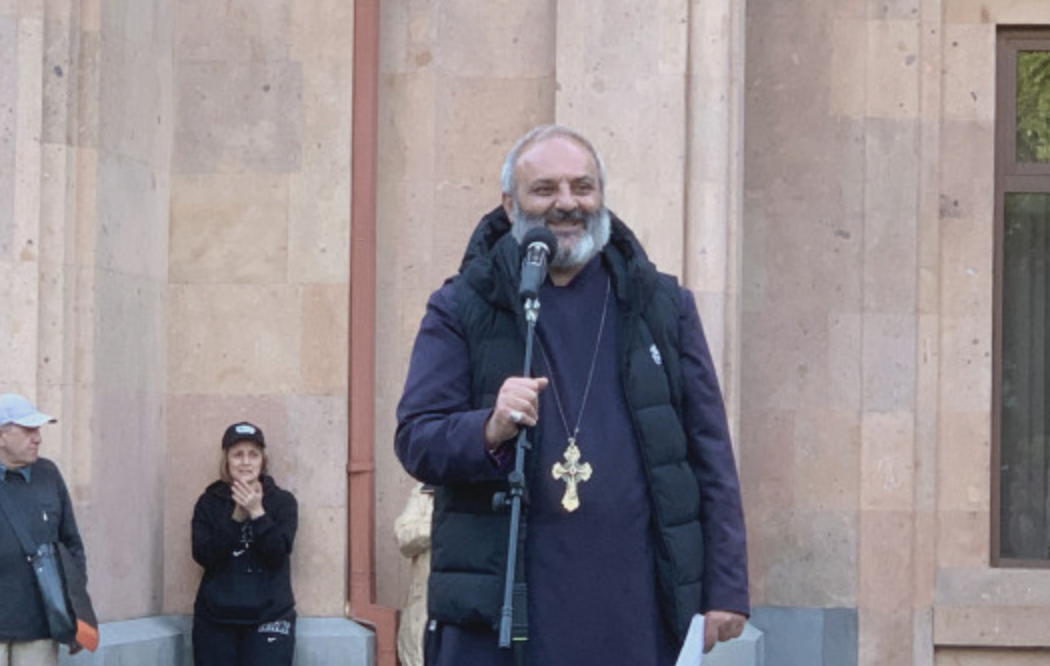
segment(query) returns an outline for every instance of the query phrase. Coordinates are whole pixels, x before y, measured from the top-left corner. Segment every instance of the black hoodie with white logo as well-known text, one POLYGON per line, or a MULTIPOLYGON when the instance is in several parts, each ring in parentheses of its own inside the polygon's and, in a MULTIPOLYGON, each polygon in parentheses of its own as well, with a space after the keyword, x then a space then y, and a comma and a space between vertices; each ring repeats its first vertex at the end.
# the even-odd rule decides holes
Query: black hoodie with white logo
POLYGON ((192 521, 192 555, 205 570, 197 593, 194 614, 215 622, 238 624, 256 624, 287 617, 294 612, 295 601, 291 585, 290 560, 298 523, 297 501, 291 493, 278 487, 271 476, 262 476, 264 514, 257 519, 240 522, 233 520, 234 502, 229 484, 219 481, 213 482, 197 500, 192 521))

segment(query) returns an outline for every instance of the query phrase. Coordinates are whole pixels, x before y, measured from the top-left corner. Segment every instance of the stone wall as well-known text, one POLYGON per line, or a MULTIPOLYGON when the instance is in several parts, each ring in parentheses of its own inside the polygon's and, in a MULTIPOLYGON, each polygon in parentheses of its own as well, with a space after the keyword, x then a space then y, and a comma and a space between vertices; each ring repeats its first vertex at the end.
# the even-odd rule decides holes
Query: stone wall
POLYGON ((103 621, 190 611, 199 570, 189 556, 189 516, 198 493, 216 476, 221 432, 240 417, 257 421, 269 435, 272 473, 300 499, 301 519, 294 576, 302 614, 340 616, 344 613, 346 556, 346 411, 352 8, 338 2, 282 3, 123 0, 112 2, 0 2, 0 279, 11 288, 0 292, 5 353, 0 356, 1 388, 26 394, 61 420, 45 429, 45 454, 61 464, 71 487, 88 550, 93 595, 103 621))
POLYGON ((158 612, 163 594, 162 570, 165 537, 161 515, 165 492, 163 480, 168 226, 171 142, 171 5, 163 0, 103 3, 0 3, 0 165, 0 280, 9 287, 0 292, 5 350, 0 360, 3 389, 24 393, 59 418, 59 425, 45 427, 43 455, 55 459, 66 473, 86 541, 96 600, 106 617, 123 617, 158 612))
MULTIPOLYGON (((1044 601, 1030 595, 1050 582, 1045 571, 1012 571, 990 568, 992 366, 993 344, 995 45, 998 26, 1050 24, 1050 7, 1040 2, 832 2, 748 0, 741 409, 741 466, 746 491, 755 603, 760 606, 856 608, 858 618, 858 664, 950 664, 1025 663, 1046 655, 973 651, 1006 645, 1045 650, 1049 644, 1031 628, 1031 617, 1044 617, 1044 601)), ((770 651, 780 650, 775 634, 762 625, 770 651)))
POLYGON ((344 2, 280 2, 177 0, 173 8, 173 136, 167 366, 167 398, 165 532, 168 542, 164 573, 165 613, 189 612, 200 570, 190 557, 190 520, 196 495, 217 475, 221 434, 228 424, 244 418, 258 424, 266 434, 273 477, 298 497, 300 521, 293 560, 293 581, 301 615, 342 616, 346 595, 346 505, 351 82, 353 4, 344 2))

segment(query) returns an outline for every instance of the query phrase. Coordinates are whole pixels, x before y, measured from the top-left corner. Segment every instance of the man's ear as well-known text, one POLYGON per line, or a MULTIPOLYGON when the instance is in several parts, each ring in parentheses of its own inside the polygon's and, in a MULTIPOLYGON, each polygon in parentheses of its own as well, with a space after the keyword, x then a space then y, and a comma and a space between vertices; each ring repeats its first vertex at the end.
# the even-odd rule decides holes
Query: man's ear
POLYGON ((502 193, 501 198, 503 208, 508 218, 512 220, 513 218, 512 214, 513 208, 513 198, 510 194, 506 193, 502 193))

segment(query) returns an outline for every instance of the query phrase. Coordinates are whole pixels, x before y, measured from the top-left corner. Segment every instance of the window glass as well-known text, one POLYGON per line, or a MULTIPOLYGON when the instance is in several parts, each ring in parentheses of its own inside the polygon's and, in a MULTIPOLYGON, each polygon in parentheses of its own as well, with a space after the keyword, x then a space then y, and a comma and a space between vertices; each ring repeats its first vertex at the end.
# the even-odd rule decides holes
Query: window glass
POLYGON ((1050 362, 1047 316, 1050 303, 1050 193, 1006 193, 1004 203, 1002 272, 1000 426, 1000 557, 1030 560, 1050 559, 1050 513, 1048 437, 1050 433, 1050 412, 1047 405, 1047 381, 1050 362))

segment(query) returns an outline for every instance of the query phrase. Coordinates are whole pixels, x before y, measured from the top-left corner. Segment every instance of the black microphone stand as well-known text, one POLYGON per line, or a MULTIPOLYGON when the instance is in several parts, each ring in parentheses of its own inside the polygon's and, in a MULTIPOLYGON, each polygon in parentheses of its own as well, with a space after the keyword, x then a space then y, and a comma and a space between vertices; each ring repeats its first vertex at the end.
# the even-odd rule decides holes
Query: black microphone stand
MULTIPOLYGON (((494 507, 500 511, 510 504, 510 521, 507 563, 505 577, 504 595, 499 634, 499 648, 511 648, 512 636, 512 627, 516 630, 513 641, 527 641, 527 612, 525 583, 515 584, 519 547, 521 539, 521 515, 525 492, 525 452, 532 447, 528 440, 526 428, 521 428, 517 434, 514 470, 508 475, 508 490, 504 493, 498 493, 494 499, 494 507), (513 622, 517 605, 517 622, 513 622)), ((537 295, 524 300, 524 305, 527 327, 523 377, 531 377, 533 343, 540 305, 537 295)))

